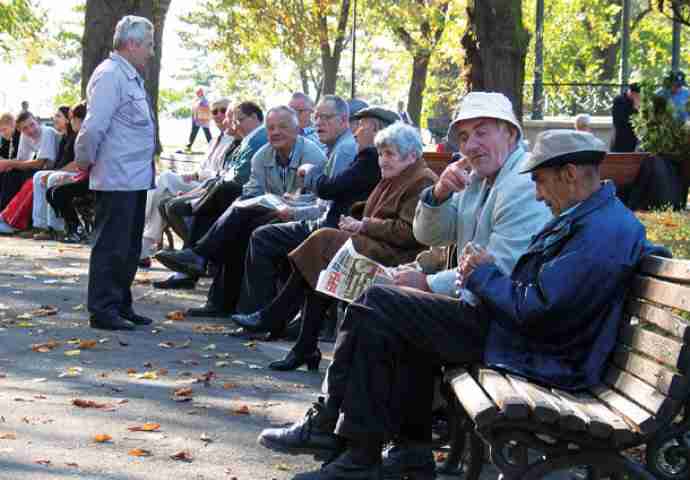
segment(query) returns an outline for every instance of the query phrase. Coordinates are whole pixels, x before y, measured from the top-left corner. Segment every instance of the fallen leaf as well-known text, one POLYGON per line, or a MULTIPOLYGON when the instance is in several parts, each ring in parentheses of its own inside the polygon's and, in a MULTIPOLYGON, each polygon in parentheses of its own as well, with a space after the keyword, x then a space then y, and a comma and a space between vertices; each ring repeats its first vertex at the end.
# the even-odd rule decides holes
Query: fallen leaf
POLYGON ((160 426, 160 424, 152 423, 147 423, 140 426, 136 426, 128 427, 129 432, 130 431, 137 432, 148 432, 155 431, 159 430, 160 426))
POLYGON ((79 348, 82 349, 90 349, 95 348, 98 344, 98 340, 81 340, 79 343, 79 348))
POLYGON ((156 371, 149 371, 139 374, 134 374, 134 377, 138 379, 156 380, 158 377, 158 375, 156 371))
POLYGON ((43 395, 34 395, 33 399, 47 399, 47 396, 43 395))
POLYGON ((202 348, 203 351, 215 350, 216 349, 216 345, 214 344, 210 344, 202 348))
POLYGON ((76 377, 80 375, 81 375, 83 369, 80 367, 71 367, 57 376, 60 378, 69 377, 76 377))
POLYGON ((177 321, 183 321, 185 318, 185 314, 183 311, 177 310, 176 311, 172 311, 166 314, 166 318, 170 320, 177 321))
POLYGON ((169 456, 171 457, 169 458, 180 461, 191 462, 193 459, 190 452, 185 450, 184 450, 169 456))
POLYGON ((223 389, 230 390, 228 389, 233 389, 238 387, 238 384, 229 382, 227 382, 223 384, 223 389))
POLYGON ((53 315, 57 314, 59 310, 57 307, 49 305, 43 305, 40 307, 30 312, 30 315, 35 318, 53 315))
POLYGON ((136 448, 135 448, 131 450, 127 453, 131 456, 142 457, 147 457, 152 455, 153 454, 149 451, 144 449, 136 448))
POLYGON ((73 311, 80 311, 84 310, 85 306, 84 304, 79 304, 72 308, 73 311))
POLYGON ((31 328, 35 325, 29 322, 19 322, 17 325, 17 327, 24 328, 31 328))
POLYGON ((94 442, 99 443, 104 443, 108 442, 112 440, 111 436, 107 434, 96 434, 94 438, 94 442))
POLYGON ((46 466, 51 465, 52 462, 49 460, 42 459, 40 460, 36 460, 34 463, 41 465, 45 465, 46 466))
POLYGON ((280 463, 282 464, 280 464, 276 465, 275 469, 282 471, 290 471, 291 469, 291 467, 289 465, 280 463))
POLYGON ((100 403, 92 400, 74 399, 73 398, 72 403, 75 407, 85 408, 104 409, 108 408, 112 408, 112 405, 104 403, 100 403))
POLYGON ((243 345, 249 348, 256 348, 257 344, 257 342, 255 341, 251 341, 243 343, 243 345))
POLYGON ((181 397, 189 397, 193 395, 193 389, 190 387, 182 387, 184 388, 179 388, 174 391, 174 396, 181 397))
POLYGON ((65 356, 79 356, 81 352, 81 350, 77 349, 73 349, 75 350, 66 350, 64 353, 65 356))
POLYGON ((42 353, 46 353, 51 351, 61 344, 55 340, 50 340, 44 343, 32 344, 31 347, 32 351, 42 353))
POLYGON ((205 432, 201 434, 200 439, 201 441, 206 443, 206 444, 214 442, 213 441, 213 439, 205 432))
POLYGON ((171 341, 166 341, 158 344, 159 347, 167 349, 170 349, 175 347, 175 343, 171 341))
POLYGON ((215 366, 219 368, 226 367, 230 364, 229 363, 228 361, 217 361, 215 364, 215 366))
POLYGON ((138 371, 136 369, 132 368, 128 368, 127 371, 128 374, 134 374, 138 371))
POLYGON ((236 415, 250 415, 250 411, 248 406, 246 405, 242 405, 241 407, 235 408, 232 409, 232 413, 236 415))
POLYGON ((79 465, 77 463, 71 462, 69 462, 64 464, 68 467, 75 468, 79 468, 79 465))
POLYGON ((7 432, 9 433, 0 433, 0 440, 16 440, 16 433, 12 432, 7 432))

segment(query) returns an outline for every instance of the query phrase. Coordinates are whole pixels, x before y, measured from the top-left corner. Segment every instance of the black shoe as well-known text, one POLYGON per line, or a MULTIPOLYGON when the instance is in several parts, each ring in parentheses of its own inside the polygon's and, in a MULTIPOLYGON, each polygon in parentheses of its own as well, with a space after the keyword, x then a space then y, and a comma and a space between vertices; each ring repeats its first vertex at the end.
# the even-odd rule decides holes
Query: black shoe
POLYGON ((153 319, 143 316, 137 314, 132 311, 129 312, 120 312, 120 317, 121 317, 131 322, 136 325, 149 325, 153 323, 153 319))
POLYGON ((130 321, 120 316, 118 316, 103 314, 99 315, 91 314, 89 320, 91 328, 107 330, 135 330, 135 325, 130 321))
POLYGON ((382 458, 382 466, 383 478, 387 480, 406 478, 406 477, 423 480, 430 480, 435 478, 435 463, 432 450, 429 445, 418 445, 405 442, 393 442, 383 451, 382 458))
POLYGON ((272 330, 272 326, 262 317, 261 310, 250 314, 238 314, 232 315, 231 320, 238 325, 250 332, 259 333, 264 333, 272 330))
POLYGON ((230 316, 231 313, 220 309, 211 303, 207 302, 207 303, 200 307, 192 308, 187 309, 187 315, 191 317, 219 317, 224 318, 230 316))
POLYGON ((319 470, 295 475, 292 480, 380 480, 382 472, 381 463, 369 464, 359 463, 351 450, 346 450, 333 461, 325 465, 319 470))
POLYGON ((267 429, 263 430, 258 438, 258 442, 265 447, 278 452, 294 454, 307 453, 320 453, 324 451, 337 451, 340 447, 340 442, 333 432, 338 418, 338 412, 326 407, 323 397, 319 397, 318 402, 313 404, 301 421, 288 427, 267 429))
POLYGON ((161 250, 154 255, 154 258, 171 270, 178 272, 184 273, 190 276, 199 277, 205 273, 206 267, 206 262, 204 258, 198 255, 190 249, 184 249, 182 250, 161 250))
POLYGON ((154 288, 163 289, 193 289, 196 287, 197 279, 196 277, 178 278, 172 275, 165 280, 157 282, 153 282, 152 284, 154 288))
POLYGON ((284 359, 272 362, 269 364, 269 368, 273 370, 284 371, 289 371, 294 370, 306 364, 309 371, 317 371, 321 360, 321 353, 319 349, 316 349, 316 351, 306 356, 298 355, 291 350, 284 359))
POLYGON ((284 336, 287 340, 295 341, 298 339, 301 328, 302 319, 300 314, 298 313, 293 319, 289 321, 283 332, 284 336))

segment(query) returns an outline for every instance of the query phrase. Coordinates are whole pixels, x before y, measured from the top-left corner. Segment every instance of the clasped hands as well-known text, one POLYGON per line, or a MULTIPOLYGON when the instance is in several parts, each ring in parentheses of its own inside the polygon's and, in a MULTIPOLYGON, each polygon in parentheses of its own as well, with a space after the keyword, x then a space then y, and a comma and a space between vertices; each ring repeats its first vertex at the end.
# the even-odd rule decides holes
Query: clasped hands
POLYGON ((362 230, 363 225, 363 221, 358 220, 350 216, 341 215, 338 226, 340 230, 350 233, 357 234, 362 230))
POLYGON ((458 266, 456 270, 456 280, 455 285, 458 290, 464 288, 466 281, 470 274, 479 266, 485 264, 493 263, 496 259, 485 248, 469 241, 465 246, 458 260, 458 266))

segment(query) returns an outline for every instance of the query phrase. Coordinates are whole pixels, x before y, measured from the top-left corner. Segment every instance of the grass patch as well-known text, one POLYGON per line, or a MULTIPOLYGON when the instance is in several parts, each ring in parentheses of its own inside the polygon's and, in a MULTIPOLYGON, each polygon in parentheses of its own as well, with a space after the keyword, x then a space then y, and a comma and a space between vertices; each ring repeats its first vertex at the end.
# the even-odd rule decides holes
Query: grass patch
POLYGON ((636 212, 635 214, 645 226, 647 231, 647 237, 651 242, 665 246, 671 250, 675 258, 690 259, 690 211, 674 211, 670 209, 646 212, 636 212))

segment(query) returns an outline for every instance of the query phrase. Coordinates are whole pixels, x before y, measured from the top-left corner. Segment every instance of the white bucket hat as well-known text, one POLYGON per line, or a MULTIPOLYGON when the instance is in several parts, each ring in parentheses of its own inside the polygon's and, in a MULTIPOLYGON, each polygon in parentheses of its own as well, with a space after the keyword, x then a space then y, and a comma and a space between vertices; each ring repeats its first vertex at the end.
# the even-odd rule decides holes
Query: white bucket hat
POLYGON ((515 116, 512 104, 506 96, 500 93, 494 92, 471 92, 464 96, 461 101, 455 117, 449 127, 449 132, 459 122, 461 121, 485 117, 503 120, 513 125, 518 131, 518 141, 523 137, 522 127, 515 116))

